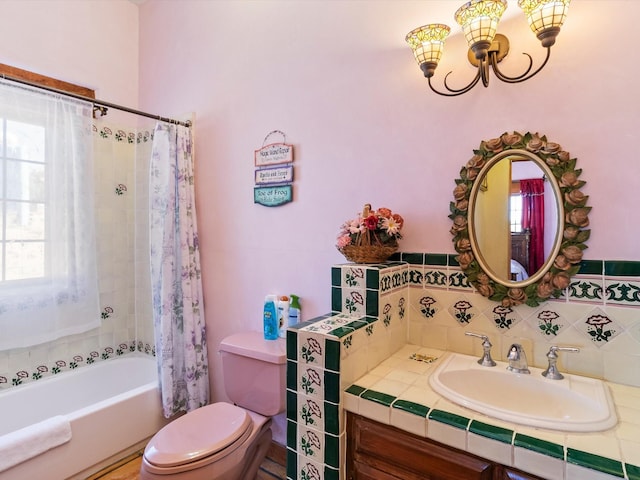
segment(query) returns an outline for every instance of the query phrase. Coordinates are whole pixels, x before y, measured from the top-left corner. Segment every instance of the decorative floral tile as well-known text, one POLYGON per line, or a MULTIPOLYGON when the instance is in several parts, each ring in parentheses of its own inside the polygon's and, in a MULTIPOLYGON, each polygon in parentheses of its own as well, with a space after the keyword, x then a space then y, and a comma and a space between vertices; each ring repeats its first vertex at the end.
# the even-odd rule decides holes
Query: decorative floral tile
POLYGON ((341 284, 343 287, 354 288, 359 288, 363 289, 366 288, 365 278, 366 268, 357 266, 352 266, 344 266, 341 268, 342 276, 342 280, 341 284))
POLYGON ((575 326, 598 347, 606 344, 622 332, 622 327, 609 315, 600 308, 596 307, 584 317, 575 326))
POLYGON ((409 282, 408 266, 404 265, 390 269, 385 269, 381 271, 379 288, 381 293, 385 293, 405 287, 409 282))
POLYGON ((408 284, 411 286, 423 286, 425 279, 424 273, 424 269, 422 265, 408 265, 408 284))
POLYGON ((512 328, 522 320, 520 313, 515 309, 511 307, 505 307, 499 304, 494 306, 490 306, 485 312, 485 314, 492 322, 497 329, 502 331, 506 331, 512 328))
POLYGON ((324 435, 323 433, 313 429, 307 428, 301 425, 298 425, 298 439, 297 448, 299 453, 306 458, 319 463, 324 463, 324 435))
POLYGON ((297 391, 302 393, 310 397, 316 398, 320 400, 324 400, 324 370, 313 366, 307 366, 299 369, 297 373, 298 374, 297 385, 297 391))
POLYGON ((606 288, 605 293, 607 303, 611 304, 635 306, 640 306, 640 282, 635 278, 611 278, 607 277, 605 281, 606 288))
POLYGON ((567 323, 553 303, 547 302, 536 310, 529 318, 532 325, 542 336, 546 341, 554 342, 556 338, 566 327, 567 323))
POLYGON ((604 294, 603 279, 602 275, 596 276, 578 275, 575 276, 567 289, 566 293, 571 301, 580 302, 601 303, 604 299, 604 294))
POLYGON ((469 298, 465 296, 460 296, 448 309, 448 311, 451 315, 458 323, 459 325, 464 326, 468 325, 479 313, 478 311, 471 302, 469 298))
POLYGON ((323 335, 318 334, 305 331, 299 331, 297 346, 298 350, 297 354, 298 368, 303 368, 308 365, 323 368, 325 364, 325 339, 323 335))
POLYGON ((421 315, 426 319, 430 319, 434 318, 436 314, 440 309, 437 300, 432 296, 427 294, 423 294, 418 297, 416 303, 417 308, 421 315))
POLYGON ((466 275, 461 269, 457 268, 450 268, 447 278, 448 282, 447 286, 452 289, 461 290, 473 290, 473 287, 469 283, 466 275))
POLYGON ((443 289, 447 287, 447 272, 446 268, 442 268, 430 267, 426 266, 424 269, 424 287, 431 288, 443 288, 443 289))

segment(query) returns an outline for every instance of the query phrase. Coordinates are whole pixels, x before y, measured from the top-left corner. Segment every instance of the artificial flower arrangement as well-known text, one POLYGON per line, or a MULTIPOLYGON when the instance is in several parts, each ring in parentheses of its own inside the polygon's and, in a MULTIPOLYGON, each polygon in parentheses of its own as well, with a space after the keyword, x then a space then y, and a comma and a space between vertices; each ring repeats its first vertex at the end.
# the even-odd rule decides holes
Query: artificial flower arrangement
POLYGON ((370 204, 366 204, 362 212, 354 219, 346 221, 341 227, 337 240, 337 248, 348 260, 358 263, 376 263, 384 261, 398 249, 398 240, 402 238, 401 232, 404 222, 402 216, 385 207, 373 210, 370 204))

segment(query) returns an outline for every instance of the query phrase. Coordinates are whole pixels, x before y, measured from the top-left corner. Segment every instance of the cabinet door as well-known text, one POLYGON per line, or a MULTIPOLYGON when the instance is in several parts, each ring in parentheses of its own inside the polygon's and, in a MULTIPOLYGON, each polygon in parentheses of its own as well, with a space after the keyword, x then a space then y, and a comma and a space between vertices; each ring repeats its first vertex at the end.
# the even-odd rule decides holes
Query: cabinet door
POLYGON ((526 473, 510 468, 511 467, 500 466, 496 473, 497 473, 495 480, 544 480, 539 477, 526 473))
POLYGON ((390 426, 383 425, 360 416, 348 414, 348 478, 355 480, 383 479, 420 480, 494 480, 494 466, 491 462, 469 454, 411 434, 390 426))

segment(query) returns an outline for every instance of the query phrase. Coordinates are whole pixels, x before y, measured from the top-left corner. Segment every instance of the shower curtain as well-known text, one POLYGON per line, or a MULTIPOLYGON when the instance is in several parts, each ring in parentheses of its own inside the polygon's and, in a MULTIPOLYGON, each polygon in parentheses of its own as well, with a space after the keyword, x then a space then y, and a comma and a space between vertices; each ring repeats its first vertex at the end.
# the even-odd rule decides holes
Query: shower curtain
POLYGON ((191 129, 180 125, 157 123, 154 133, 150 173, 150 248, 151 278, 155 341, 164 415, 168 418, 181 411, 190 411, 209 403, 209 386, 207 353, 195 204, 191 129))

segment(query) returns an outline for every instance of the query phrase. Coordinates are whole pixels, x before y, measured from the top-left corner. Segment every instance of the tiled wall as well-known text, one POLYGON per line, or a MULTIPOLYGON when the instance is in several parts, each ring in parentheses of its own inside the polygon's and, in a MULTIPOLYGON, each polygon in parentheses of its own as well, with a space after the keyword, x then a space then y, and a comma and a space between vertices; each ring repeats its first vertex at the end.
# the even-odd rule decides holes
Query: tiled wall
POLYGON ((150 157, 151 135, 149 129, 135 133, 112 127, 98 121, 94 127, 94 167, 97 221, 96 230, 102 326, 83 334, 74 335, 33 347, 0 351, 0 390, 9 388, 136 350, 153 354, 153 327, 151 323, 148 255, 145 249, 148 243, 147 220, 148 161, 150 157))
POLYGON ((534 308, 526 306, 504 309, 473 291, 452 255, 403 253, 392 262, 382 265, 339 265, 332 268, 332 313, 302 323, 287 332, 287 478, 294 480, 343 480, 346 449, 344 414, 340 393, 407 343, 481 356, 482 349, 478 340, 463 334, 470 331, 488 335, 493 345, 493 358, 504 360, 509 344, 516 342, 524 344, 530 365, 546 366, 546 354, 551 344, 579 346, 580 353, 563 353, 559 362, 561 371, 599 377, 614 382, 640 387, 640 375, 636 369, 640 355, 640 262, 586 261, 563 297, 534 308))

